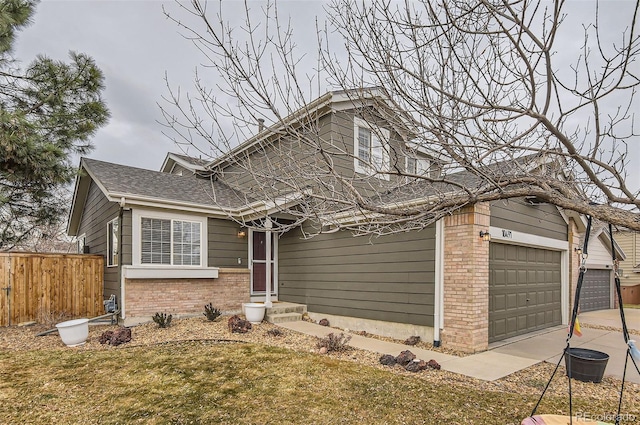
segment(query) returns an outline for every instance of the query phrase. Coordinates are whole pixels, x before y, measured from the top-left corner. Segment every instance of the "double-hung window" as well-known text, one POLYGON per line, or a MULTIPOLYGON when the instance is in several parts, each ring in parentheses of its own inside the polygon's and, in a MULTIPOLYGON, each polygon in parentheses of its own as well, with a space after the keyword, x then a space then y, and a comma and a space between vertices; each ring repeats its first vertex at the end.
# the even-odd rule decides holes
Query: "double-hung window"
POLYGON ((389 179, 389 175, 385 174, 390 170, 389 159, 389 140, 390 134, 387 129, 374 127, 362 119, 354 117, 354 169, 358 173, 376 176, 383 179, 389 179))
POLYGON ((119 221, 117 217, 107 223, 107 267, 116 266, 119 264, 119 246, 118 242, 119 226, 119 221))
POLYGON ((425 158, 421 158, 411 155, 406 157, 406 161, 405 166, 406 173, 416 175, 427 175, 429 171, 430 165, 429 160, 425 158))
POLYGON ((141 217, 141 264, 184 265, 201 266, 201 222, 143 217, 141 217))

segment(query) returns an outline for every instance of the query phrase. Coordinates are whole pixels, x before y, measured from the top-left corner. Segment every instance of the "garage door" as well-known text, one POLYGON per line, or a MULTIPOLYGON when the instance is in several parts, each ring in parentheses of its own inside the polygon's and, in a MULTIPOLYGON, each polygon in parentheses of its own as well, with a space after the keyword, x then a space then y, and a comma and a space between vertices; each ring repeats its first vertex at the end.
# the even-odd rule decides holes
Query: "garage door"
POLYGON ((585 274, 580 299, 580 311, 583 312, 605 309, 610 309, 610 270, 602 270, 588 269, 585 274))
POLYGON ((548 327, 561 324, 561 252, 497 243, 490 243, 489 314, 489 343, 548 327))

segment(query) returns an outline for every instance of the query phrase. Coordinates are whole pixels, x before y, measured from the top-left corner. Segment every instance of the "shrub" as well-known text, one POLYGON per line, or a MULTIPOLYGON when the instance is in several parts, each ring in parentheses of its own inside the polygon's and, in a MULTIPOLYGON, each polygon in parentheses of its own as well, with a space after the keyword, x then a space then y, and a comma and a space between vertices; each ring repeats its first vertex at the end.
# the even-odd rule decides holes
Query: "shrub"
POLYGON ((212 303, 210 303, 204 307, 205 310, 203 314, 209 321, 213 321, 217 319, 222 314, 220 310, 214 307, 213 307, 212 303))
POLYGON ((351 339, 351 335, 345 335, 343 332, 338 335, 331 333, 325 337, 320 339, 317 344, 317 349, 326 348, 326 352, 340 352, 345 351, 349 349, 348 343, 351 339))
POLYGON ((155 313, 155 314, 152 319, 156 323, 157 323, 160 328, 167 328, 171 325, 172 316, 173 315, 169 314, 168 317, 166 313, 155 313))

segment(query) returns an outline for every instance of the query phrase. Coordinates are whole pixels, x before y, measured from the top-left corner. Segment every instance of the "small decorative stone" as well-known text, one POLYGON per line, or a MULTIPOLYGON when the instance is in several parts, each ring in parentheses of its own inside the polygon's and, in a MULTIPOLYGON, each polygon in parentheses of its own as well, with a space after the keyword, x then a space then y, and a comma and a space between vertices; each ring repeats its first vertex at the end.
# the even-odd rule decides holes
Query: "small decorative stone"
POLYGON ((427 363, 422 360, 414 360, 410 362, 405 366, 405 370, 416 373, 427 368, 427 363))
POLYGON ((325 318, 323 318, 317 323, 322 326, 329 327, 330 325, 329 321, 325 318))
POLYGON ((414 346, 419 342, 420 342, 420 336, 412 336, 408 338, 404 341, 404 343, 405 345, 414 346))
POLYGON ((396 363, 396 359, 394 356, 387 354, 385 354, 380 357, 379 362, 384 365, 389 366, 394 366, 396 363))
POLYGON ((322 354, 326 354, 327 352, 327 347, 322 347, 319 349, 319 353, 322 354))
POLYGON ((397 363, 403 366, 405 366, 416 358, 416 355, 411 352, 412 351, 406 350, 400 353, 395 359, 397 363))

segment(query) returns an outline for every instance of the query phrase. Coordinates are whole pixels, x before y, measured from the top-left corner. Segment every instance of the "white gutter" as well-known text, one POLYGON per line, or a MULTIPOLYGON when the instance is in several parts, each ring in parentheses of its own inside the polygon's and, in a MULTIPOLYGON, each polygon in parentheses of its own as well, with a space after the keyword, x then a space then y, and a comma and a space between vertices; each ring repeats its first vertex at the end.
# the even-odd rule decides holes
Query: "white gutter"
POLYGON ((265 308, 272 308, 273 306, 271 298, 271 293, 273 284, 272 279, 272 263, 271 259, 272 255, 271 243, 273 236, 271 231, 272 227, 272 223, 271 219, 267 216, 265 224, 265 245, 266 251, 265 260, 265 281, 266 285, 265 302, 265 308))
POLYGON ((213 217, 224 218, 231 216, 244 219, 250 219, 266 214, 270 214, 280 209, 296 202, 311 192, 308 190, 305 191, 288 194, 274 200, 267 201, 263 200, 257 201, 239 208, 222 208, 214 206, 208 206, 200 204, 191 203, 123 193, 111 193, 107 195, 107 199, 112 202, 120 203, 125 196, 127 205, 133 205, 166 208, 169 206, 179 207, 181 211, 185 211, 202 213, 213 217))
MULTIPOLYGON (((330 224, 334 223, 343 224, 353 223, 356 224, 362 221, 384 216, 382 213, 365 211, 359 211, 355 213, 351 210, 340 213, 334 215, 332 220, 321 217, 320 218, 323 224, 330 224)), ((425 198, 415 199, 408 201, 381 205, 380 208, 405 208, 416 207, 434 202, 437 198, 437 196, 431 196, 425 198)))

